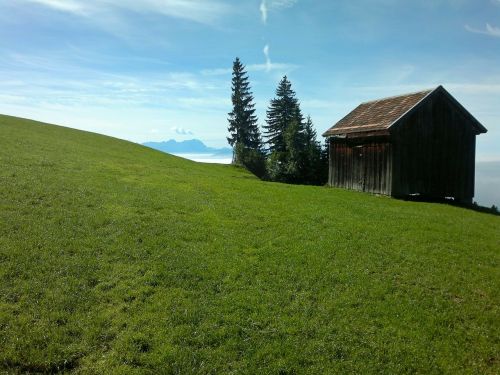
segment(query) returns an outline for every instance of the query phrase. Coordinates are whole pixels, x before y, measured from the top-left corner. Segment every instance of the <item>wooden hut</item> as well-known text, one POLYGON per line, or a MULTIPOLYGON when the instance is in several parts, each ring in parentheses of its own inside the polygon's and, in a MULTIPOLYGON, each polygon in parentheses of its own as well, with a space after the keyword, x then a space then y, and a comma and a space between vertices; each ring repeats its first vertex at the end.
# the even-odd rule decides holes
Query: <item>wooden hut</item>
POLYGON ((411 195, 420 195, 431 198, 439 198, 452 197, 459 202, 471 202, 474 195, 475 153, 476 135, 488 131, 466 109, 441 86, 435 89, 367 102, 361 104, 322 135, 329 138, 329 184, 332 186, 399 197, 405 197, 411 195))

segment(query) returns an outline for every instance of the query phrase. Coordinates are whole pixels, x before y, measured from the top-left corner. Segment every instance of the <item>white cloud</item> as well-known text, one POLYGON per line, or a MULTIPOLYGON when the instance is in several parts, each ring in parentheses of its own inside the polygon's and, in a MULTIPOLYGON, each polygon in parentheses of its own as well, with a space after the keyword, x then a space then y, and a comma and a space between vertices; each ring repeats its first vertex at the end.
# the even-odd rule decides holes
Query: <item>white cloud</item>
POLYGON ((39 4, 61 11, 68 12, 81 15, 86 15, 87 7, 81 2, 77 0, 28 0, 28 1, 39 4))
POLYGON ((267 3, 266 0, 262 0, 261 4, 260 5, 261 18, 263 23, 267 23, 268 13, 267 3))
POLYGON ((194 135, 194 134, 190 129, 186 129, 181 127, 172 127, 171 130, 175 132, 178 135, 194 135))
POLYGON ((5 104, 23 104, 27 106, 38 107, 57 105, 74 108, 88 105, 118 107, 188 109, 192 112, 200 112, 223 107, 222 99, 228 90, 228 82, 218 77, 204 77, 200 74, 185 72, 155 72, 136 74, 121 74, 105 72, 77 66, 73 58, 53 54, 52 62, 47 55, 37 55, 0 53, 3 65, 0 69, 0 92, 5 93, 0 99, 5 104), (204 98, 205 103, 199 98, 204 98))
POLYGON ((483 95, 487 96, 496 95, 500 95, 500 84, 490 83, 455 83, 451 82, 446 84, 445 82, 444 87, 454 91, 454 92, 458 92, 466 94, 475 95, 483 95))
POLYGON ((249 71, 262 71, 269 72, 274 71, 289 72, 297 68, 297 66, 292 64, 274 63, 271 61, 270 54, 270 48, 268 44, 266 44, 263 49, 263 51, 265 58, 265 64, 256 64, 248 66, 247 69, 249 71))
POLYGON ((246 67, 249 72, 253 71, 255 72, 260 71, 266 71, 264 72, 276 71, 289 72, 298 68, 298 65, 283 63, 279 63, 267 62, 264 64, 253 64, 246 67))
POLYGON ((283 9, 291 7, 295 5, 296 4, 298 0, 271 0, 270 3, 270 8, 273 9, 283 9))
POLYGON ((496 36, 496 37, 500 37, 500 29, 499 27, 491 26, 491 25, 487 23, 486 25, 486 29, 489 35, 496 36))
POLYGON ((266 44, 263 50, 264 55, 265 55, 266 60, 265 64, 266 66, 266 70, 268 73, 271 69, 272 64, 270 59, 269 52, 269 46, 270 45, 266 44))
POLYGON ((292 7, 296 4, 298 0, 262 0, 259 9, 261 13, 261 18, 263 23, 265 24, 267 23, 269 11, 277 11, 292 7))
POLYGON ((35 3, 49 8, 91 18, 108 14, 115 14, 125 11, 144 14, 153 13, 171 17, 183 19, 206 24, 210 24, 214 23, 230 11, 230 7, 219 0, 144 0, 140 1, 134 0, 17 0, 23 2, 35 3))
MULTIPOLYGON (((294 64, 282 63, 274 63, 270 61, 268 62, 261 64, 251 64, 246 66, 246 72, 264 72, 275 71, 284 72, 288 73, 298 68, 299 66, 294 64)), ((219 68, 217 69, 206 69, 201 71, 202 74, 206 76, 212 76, 229 75, 233 72, 231 68, 219 68)))
POLYGON ((500 37, 500 27, 493 26, 488 23, 487 22, 485 29, 479 29, 468 26, 470 25, 465 25, 465 29, 470 32, 482 34, 491 36, 496 37, 500 37))
MULTIPOLYGON (((446 90, 469 95, 484 95, 484 97, 500 96, 500 83, 461 83, 450 81, 442 81, 440 82, 421 82, 417 84, 373 85, 375 86, 356 86, 352 87, 352 90, 357 93, 368 93, 371 95, 387 96, 391 95, 395 95, 435 88, 441 84, 446 90)), ((492 78, 493 82, 496 78, 492 78)))
POLYGON ((223 107, 225 109, 231 107, 231 101, 230 97, 215 97, 212 96, 208 97, 184 97, 176 99, 176 103, 184 107, 192 109, 193 108, 204 108, 208 110, 219 110, 223 107))
MULTIPOLYGON (((267 72, 274 71, 289 72, 298 68, 299 66, 294 64, 284 63, 273 63, 270 58, 270 48, 268 44, 266 44, 263 49, 263 51, 265 58, 265 62, 261 64, 252 64, 246 65, 245 70, 248 72, 267 72)), ((201 71, 201 74, 207 76, 211 76, 230 75, 232 72, 232 68, 217 68, 215 69, 206 69, 201 71)))
MULTIPOLYGON (((201 74, 205 76, 213 76, 226 75, 230 75, 232 72, 232 68, 217 68, 213 69, 205 69, 201 71, 201 74)), ((248 72, 248 65, 246 68, 248 72)))

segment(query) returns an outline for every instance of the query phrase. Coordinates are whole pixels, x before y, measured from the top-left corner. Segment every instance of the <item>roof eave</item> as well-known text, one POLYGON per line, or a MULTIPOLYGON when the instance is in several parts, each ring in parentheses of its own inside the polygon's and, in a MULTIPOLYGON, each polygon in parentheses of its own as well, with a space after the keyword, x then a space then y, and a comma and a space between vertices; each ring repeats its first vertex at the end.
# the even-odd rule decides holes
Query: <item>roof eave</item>
POLYGON ((487 133, 488 130, 456 99, 443 87, 439 86, 444 94, 467 116, 470 118, 477 131, 477 134, 480 134, 487 133))
POLYGON ((332 132, 325 132, 324 135, 325 137, 340 138, 345 138, 364 137, 368 137, 385 136, 391 134, 387 128, 381 128, 379 129, 366 129, 354 131, 342 131, 332 132))

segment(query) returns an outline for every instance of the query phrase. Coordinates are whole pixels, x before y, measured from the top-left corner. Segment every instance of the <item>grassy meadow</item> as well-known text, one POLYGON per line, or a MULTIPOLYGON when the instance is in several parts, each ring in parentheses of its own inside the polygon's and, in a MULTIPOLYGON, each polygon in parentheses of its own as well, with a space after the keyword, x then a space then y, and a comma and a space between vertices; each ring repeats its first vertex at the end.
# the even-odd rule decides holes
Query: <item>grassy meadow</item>
POLYGON ((260 181, 242 169, 233 166, 199 164, 114 138, 0 115, 0 373, 26 373, 67 371, 78 374, 126 373, 137 374, 350 374, 500 374, 500 217, 441 204, 411 202, 324 187, 296 186, 260 181))

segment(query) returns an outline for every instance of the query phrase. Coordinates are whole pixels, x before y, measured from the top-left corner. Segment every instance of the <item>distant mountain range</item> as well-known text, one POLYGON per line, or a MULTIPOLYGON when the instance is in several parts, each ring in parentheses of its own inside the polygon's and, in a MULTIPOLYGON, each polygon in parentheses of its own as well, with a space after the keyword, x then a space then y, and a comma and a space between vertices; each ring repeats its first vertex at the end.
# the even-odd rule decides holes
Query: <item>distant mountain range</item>
POLYGON ((178 141, 171 139, 171 140, 160 142, 147 142, 143 143, 143 145, 157 150, 169 153, 176 154, 210 154, 216 156, 225 156, 232 155, 232 148, 214 148, 206 146, 203 142, 197 139, 194 139, 182 141, 178 141))

